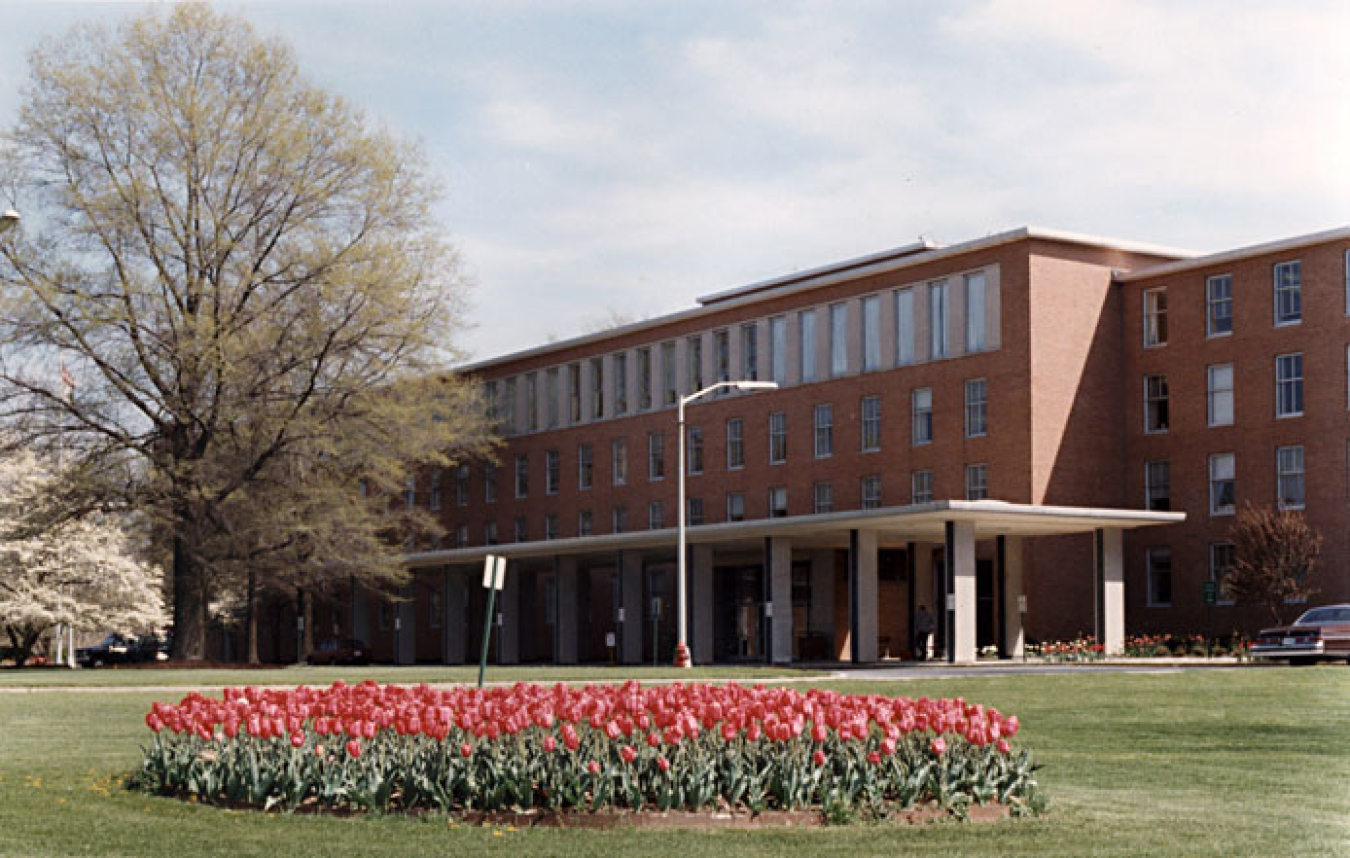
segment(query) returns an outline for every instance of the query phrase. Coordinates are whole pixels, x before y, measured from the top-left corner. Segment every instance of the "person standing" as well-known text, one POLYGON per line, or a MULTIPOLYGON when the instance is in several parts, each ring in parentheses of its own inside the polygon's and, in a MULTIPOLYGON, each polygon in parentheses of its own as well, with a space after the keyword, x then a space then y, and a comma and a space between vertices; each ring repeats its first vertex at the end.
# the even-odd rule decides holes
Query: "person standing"
POLYGON ((928 611, 925 605, 920 605, 916 614, 914 632, 914 648, 916 660, 927 660, 929 656, 931 639, 935 626, 935 619, 928 611))

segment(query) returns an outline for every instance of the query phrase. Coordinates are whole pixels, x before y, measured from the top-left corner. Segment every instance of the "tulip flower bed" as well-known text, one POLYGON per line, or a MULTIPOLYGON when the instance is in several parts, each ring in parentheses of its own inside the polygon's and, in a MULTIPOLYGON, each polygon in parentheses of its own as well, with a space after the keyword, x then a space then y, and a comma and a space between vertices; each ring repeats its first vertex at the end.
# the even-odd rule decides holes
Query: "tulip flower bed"
POLYGON ((817 810, 830 819, 883 818, 900 809, 931 805, 961 815, 972 804, 1004 804, 1019 814, 1040 809, 1030 754, 1008 744, 1019 728, 1017 718, 962 700, 845 695, 819 690, 704 685, 571 687, 522 684, 486 689, 336 683, 327 689, 300 687, 292 690, 226 689, 221 700, 190 692, 178 705, 155 703, 145 721, 154 734, 134 785, 152 792, 191 796, 201 801, 266 807, 388 811, 554 811, 559 813, 681 810, 746 812, 817 810))

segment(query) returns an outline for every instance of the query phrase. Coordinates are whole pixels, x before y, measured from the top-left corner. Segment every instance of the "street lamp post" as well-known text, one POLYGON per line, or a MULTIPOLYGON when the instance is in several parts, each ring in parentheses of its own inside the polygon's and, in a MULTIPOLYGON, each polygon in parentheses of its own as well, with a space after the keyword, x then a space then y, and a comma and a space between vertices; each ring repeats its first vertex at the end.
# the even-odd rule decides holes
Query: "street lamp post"
POLYGON ((677 412, 678 424, 678 501, 677 580, 677 643, 673 665, 683 668, 693 667, 687 640, 687 554, 686 545, 687 513, 685 493, 686 468, 685 406, 715 391, 730 388, 745 392, 765 390, 777 390, 777 382, 740 380, 719 382, 679 399, 677 412))

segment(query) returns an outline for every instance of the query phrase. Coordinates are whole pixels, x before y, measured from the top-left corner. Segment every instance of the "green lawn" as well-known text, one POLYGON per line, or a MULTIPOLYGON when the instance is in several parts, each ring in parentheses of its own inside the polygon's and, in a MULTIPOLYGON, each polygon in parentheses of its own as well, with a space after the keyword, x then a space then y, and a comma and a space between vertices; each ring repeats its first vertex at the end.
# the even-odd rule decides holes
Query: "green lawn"
MULTIPOLYGON (((1053 803, 1046 817, 989 824, 942 824, 917 827, 869 826, 792 831, 702 832, 500 830, 453 827, 443 818, 330 818, 227 811, 125 792, 108 781, 135 765, 146 732, 141 719, 151 700, 177 697, 128 688, 87 692, 57 689, 35 693, 0 692, 0 855, 248 856, 398 856, 426 854, 682 855, 802 855, 1119 856, 1342 856, 1350 853, 1350 669, 1341 666, 1141 674, 1090 673, 894 683, 833 683, 840 690, 935 696, 959 695, 1020 715, 1025 726, 1017 741, 1033 749, 1044 766, 1040 778, 1053 803)), ((320 681, 318 673, 285 672, 284 676, 320 681)))

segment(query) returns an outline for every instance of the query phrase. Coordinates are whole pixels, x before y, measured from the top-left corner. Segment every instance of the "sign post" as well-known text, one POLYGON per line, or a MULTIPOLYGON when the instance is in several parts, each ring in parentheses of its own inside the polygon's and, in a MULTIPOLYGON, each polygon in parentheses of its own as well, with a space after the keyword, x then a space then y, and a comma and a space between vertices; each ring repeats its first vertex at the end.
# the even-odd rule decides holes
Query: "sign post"
POLYGON ((477 687, 482 688, 483 683, 492 626, 495 593, 503 587, 506 567, 506 558, 489 554, 485 559, 483 587, 489 591, 483 631, 477 687))

